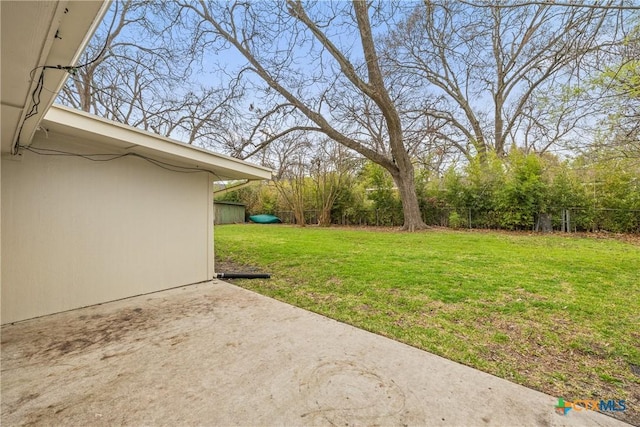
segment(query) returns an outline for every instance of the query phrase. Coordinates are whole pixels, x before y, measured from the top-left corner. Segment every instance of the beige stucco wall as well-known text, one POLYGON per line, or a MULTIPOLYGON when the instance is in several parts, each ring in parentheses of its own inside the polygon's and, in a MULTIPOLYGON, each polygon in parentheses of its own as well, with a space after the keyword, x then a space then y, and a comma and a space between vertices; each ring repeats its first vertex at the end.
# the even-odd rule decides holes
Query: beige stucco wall
MULTIPOLYGON (((2 258, 1 323, 6 323, 117 299, 211 279, 213 275, 213 220, 212 177, 208 172, 180 173, 164 170, 141 159, 128 157, 107 162, 94 162, 76 157, 42 156, 26 151, 20 160, 13 160, 3 156, 1 168, 1 208, 2 258)), ((64 137, 38 133, 32 145, 78 153, 112 152, 116 150, 64 137)))

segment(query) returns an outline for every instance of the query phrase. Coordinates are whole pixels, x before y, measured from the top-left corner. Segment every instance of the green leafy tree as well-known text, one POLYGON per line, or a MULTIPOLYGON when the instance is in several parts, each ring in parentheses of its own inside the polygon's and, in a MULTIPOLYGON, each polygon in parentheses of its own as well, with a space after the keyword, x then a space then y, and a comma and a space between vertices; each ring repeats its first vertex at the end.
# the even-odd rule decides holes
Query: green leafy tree
POLYGON ((547 211, 552 217, 552 222, 555 229, 561 229, 563 211, 569 211, 570 217, 570 226, 580 230, 586 230, 590 229, 593 223, 594 215, 593 205, 591 200, 588 195, 588 186, 580 178, 578 174, 568 161, 560 163, 556 161, 549 161, 545 166, 545 175, 549 185, 547 195, 547 211))
POLYGON ((615 232, 640 232, 640 166, 625 159, 612 159, 597 166, 594 182, 596 183, 595 204, 599 209, 597 217, 597 228, 615 232))
POLYGON ((546 205, 548 186, 543 177, 543 165, 540 157, 534 154, 525 155, 522 151, 513 148, 509 153, 507 161, 508 169, 505 184, 498 194, 498 206, 500 210, 500 218, 501 226, 510 229, 532 229, 535 223, 536 215, 546 210, 546 205))
POLYGON ((471 210, 472 226, 486 228, 495 228, 500 226, 498 218, 498 210, 502 208, 500 205, 500 193, 505 184, 505 171, 503 161, 494 153, 489 153, 485 159, 475 158, 470 162, 466 169, 466 177, 467 187, 465 196, 467 207, 471 210))

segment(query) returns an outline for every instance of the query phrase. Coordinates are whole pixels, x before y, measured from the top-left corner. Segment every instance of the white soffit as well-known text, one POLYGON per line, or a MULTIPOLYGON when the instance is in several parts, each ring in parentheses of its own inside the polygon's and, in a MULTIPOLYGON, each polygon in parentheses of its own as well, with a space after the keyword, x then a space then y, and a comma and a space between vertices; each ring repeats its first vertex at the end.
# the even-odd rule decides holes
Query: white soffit
POLYGON ((1 144, 2 152, 10 152, 22 125, 19 142, 23 145, 28 145, 41 119, 54 100, 69 75, 65 70, 45 69, 43 89, 39 93, 38 113, 24 121, 25 116, 32 110, 34 96, 38 99, 36 88, 43 66, 64 66, 77 65, 77 61, 108 9, 111 1, 84 1, 80 0, 62 1, 11 1, 1 0, 0 4, 1 84, 1 144))
POLYGON ((46 114, 41 125, 48 133, 70 137, 88 146, 95 145, 97 151, 102 147, 112 147, 122 150, 183 167, 196 168, 212 172, 217 180, 230 180, 243 179, 260 180, 271 179, 272 172, 270 169, 179 142, 162 136, 98 117, 88 113, 54 104, 46 114))

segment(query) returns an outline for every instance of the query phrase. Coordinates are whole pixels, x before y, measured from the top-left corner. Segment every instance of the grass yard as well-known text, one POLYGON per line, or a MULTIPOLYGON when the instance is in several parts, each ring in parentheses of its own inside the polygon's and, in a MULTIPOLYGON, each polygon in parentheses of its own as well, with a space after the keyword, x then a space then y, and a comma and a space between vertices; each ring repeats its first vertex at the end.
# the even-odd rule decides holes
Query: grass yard
POLYGON ((388 337, 567 400, 590 399, 625 399, 628 410, 618 417, 640 426, 640 246, 615 240, 558 236, 434 230, 419 233, 329 228, 251 225, 216 226, 215 237, 218 271, 231 273, 231 266, 249 266, 273 274, 270 280, 238 280, 238 285, 298 306, 388 337))

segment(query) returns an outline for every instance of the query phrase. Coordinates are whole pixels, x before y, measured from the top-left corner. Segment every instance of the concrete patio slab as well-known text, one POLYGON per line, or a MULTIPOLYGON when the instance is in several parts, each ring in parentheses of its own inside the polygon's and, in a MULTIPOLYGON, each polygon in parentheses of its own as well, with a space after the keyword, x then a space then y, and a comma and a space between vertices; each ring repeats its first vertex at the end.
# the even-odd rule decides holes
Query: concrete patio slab
POLYGON ((219 281, 213 281, 49 316, 2 327, 1 361, 2 426, 38 424, 51 425, 325 425, 348 426, 401 425, 512 426, 620 426, 626 424, 599 413, 583 410, 561 415, 554 410, 557 399, 405 345, 219 281))

